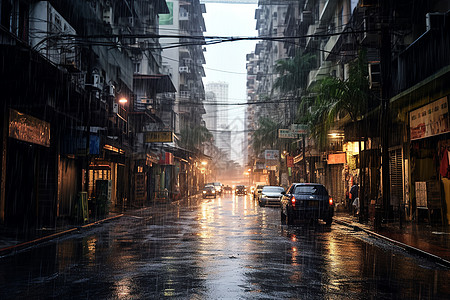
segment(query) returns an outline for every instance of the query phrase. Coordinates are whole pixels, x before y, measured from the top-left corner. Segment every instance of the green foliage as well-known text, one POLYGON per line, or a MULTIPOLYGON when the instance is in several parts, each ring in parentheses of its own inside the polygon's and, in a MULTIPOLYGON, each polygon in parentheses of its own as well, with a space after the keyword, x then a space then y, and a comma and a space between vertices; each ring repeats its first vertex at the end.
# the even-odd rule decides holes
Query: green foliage
POLYGON ((276 62, 275 69, 276 73, 280 74, 280 76, 276 78, 271 92, 278 89, 282 93, 289 93, 296 97, 296 98, 300 97, 302 91, 306 85, 309 72, 315 63, 316 59, 315 55, 309 54, 305 54, 299 51, 294 58, 283 59, 276 62))
POLYGON ((271 118, 267 117, 261 117, 258 121, 258 129, 253 132, 252 139, 252 146, 254 150, 257 155, 262 153, 266 149, 277 149, 279 142, 277 136, 280 125, 274 122, 271 118))
POLYGON ((212 140, 213 136, 206 127, 202 126, 198 126, 191 128, 186 128, 182 129, 180 133, 181 137, 180 142, 180 146, 191 151, 198 151, 203 143, 212 140))
POLYGON ((349 75, 348 79, 344 80, 329 76, 321 80, 314 90, 316 97, 310 114, 308 118, 311 132, 318 142, 320 148, 325 147, 329 130, 332 128, 337 117, 343 117, 347 114, 353 123, 358 121, 367 111, 369 96, 369 86, 367 64, 366 57, 364 52, 360 52, 358 58, 349 64, 349 75))

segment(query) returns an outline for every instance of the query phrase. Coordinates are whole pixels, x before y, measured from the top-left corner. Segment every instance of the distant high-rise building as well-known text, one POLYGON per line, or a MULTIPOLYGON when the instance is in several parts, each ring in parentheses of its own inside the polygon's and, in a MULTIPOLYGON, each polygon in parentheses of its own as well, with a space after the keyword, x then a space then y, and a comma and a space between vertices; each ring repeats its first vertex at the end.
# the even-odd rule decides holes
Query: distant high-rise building
POLYGON ((215 96, 215 99, 218 105, 216 105, 217 115, 217 124, 218 128, 227 128, 229 124, 228 119, 228 109, 223 104, 228 102, 228 89, 229 85, 225 82, 211 82, 206 84, 205 91, 208 92, 213 92, 215 96))
POLYGON ((204 118, 207 129, 211 131, 214 131, 218 129, 217 122, 218 118, 217 113, 218 109, 217 100, 215 93, 210 91, 206 91, 205 96, 205 107, 206 115, 202 117, 204 118))
POLYGON ((228 107, 224 104, 228 103, 228 83, 224 82, 210 82, 205 85, 205 90, 208 95, 206 105, 206 126, 213 134, 216 146, 226 154, 228 160, 231 158, 231 132, 229 127, 228 112, 228 107))

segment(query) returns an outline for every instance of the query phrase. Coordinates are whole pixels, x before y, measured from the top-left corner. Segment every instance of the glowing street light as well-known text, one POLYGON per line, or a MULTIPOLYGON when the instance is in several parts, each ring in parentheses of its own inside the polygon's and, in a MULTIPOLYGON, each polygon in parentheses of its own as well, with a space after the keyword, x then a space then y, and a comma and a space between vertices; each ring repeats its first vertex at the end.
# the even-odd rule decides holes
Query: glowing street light
POLYGON ((129 101, 124 97, 123 97, 119 99, 119 103, 123 105, 127 103, 129 101))

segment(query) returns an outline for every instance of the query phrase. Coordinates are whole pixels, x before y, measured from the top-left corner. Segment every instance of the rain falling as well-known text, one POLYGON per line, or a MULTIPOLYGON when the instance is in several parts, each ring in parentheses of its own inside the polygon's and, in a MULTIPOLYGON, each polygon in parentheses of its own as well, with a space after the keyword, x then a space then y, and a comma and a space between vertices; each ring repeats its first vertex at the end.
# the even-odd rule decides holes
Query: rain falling
POLYGON ((310 0, 93 0, 51 1, 0 0, 0 84, 2 88, 0 204, 0 299, 446 299, 450 297, 450 128, 449 120, 450 74, 450 5, 449 1, 310 0))

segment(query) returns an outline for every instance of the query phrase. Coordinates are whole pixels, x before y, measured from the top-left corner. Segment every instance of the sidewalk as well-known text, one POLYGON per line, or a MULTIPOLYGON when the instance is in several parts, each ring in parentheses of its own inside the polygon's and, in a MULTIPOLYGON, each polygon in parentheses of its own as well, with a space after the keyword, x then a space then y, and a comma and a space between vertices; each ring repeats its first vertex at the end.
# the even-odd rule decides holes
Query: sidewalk
MULTIPOLYGON (((125 216, 124 215, 123 211, 110 212, 104 219, 91 220, 88 224, 76 225, 69 222, 59 221, 55 228, 37 229, 32 229, 26 232, 18 230, 14 230, 3 227, 0 226, 0 257, 13 253, 32 246, 41 243, 57 238, 64 235, 88 229, 96 225, 125 216)), ((137 208, 127 207, 126 211, 136 209, 147 209, 152 206, 146 206, 137 208)), ((152 205, 165 204, 165 202, 156 202, 152 205)), ((202 194, 195 194, 188 197, 198 197, 202 194)), ((174 203, 181 200, 176 200, 167 203, 174 203)))
POLYGON ((381 228, 376 230, 369 224, 362 224, 358 222, 358 218, 350 215, 344 212, 338 212, 335 216, 334 221, 339 224, 348 226, 358 230, 362 230, 371 235, 384 239, 401 247, 410 252, 433 260, 450 268, 450 226, 431 226, 427 224, 412 222, 403 222, 401 229, 399 222, 395 223, 383 224, 381 228))
POLYGON ((6 228, 0 228, 0 257, 29 247, 67 234, 83 230, 102 223, 122 217, 124 215, 120 213, 110 213, 105 218, 93 221, 83 225, 78 225, 63 224, 59 225, 55 228, 45 229, 36 229, 23 232, 6 228))

